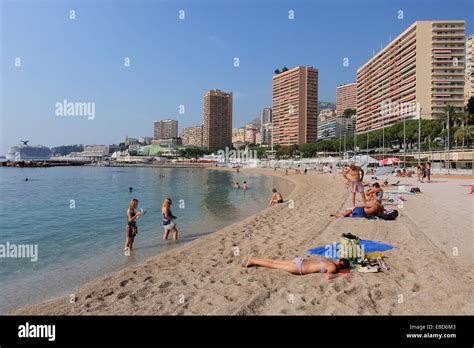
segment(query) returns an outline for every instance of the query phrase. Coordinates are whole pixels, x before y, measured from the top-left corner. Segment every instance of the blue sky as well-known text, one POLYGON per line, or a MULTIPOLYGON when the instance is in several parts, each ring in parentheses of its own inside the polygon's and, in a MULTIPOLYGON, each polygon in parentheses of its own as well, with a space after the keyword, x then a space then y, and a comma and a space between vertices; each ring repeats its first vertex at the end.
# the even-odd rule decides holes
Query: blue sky
POLYGON ((153 119, 176 118, 181 128, 202 123, 203 97, 206 90, 217 88, 234 93, 234 127, 239 126, 258 116, 262 106, 271 105, 271 79, 275 68, 309 65, 319 69, 319 101, 335 101, 336 86, 354 81, 357 69, 377 51, 416 20, 445 19, 465 19, 468 34, 473 33, 473 0, 413 0, 401 1, 379 0, 248 1, 240 0, 142 1, 123 0, 119 1, 49 1, 1 0, 0 62, 1 96, 0 153, 4 154, 8 147, 17 144, 20 139, 29 139, 31 143, 52 146, 77 143, 92 144, 118 143, 126 136, 152 136, 153 119), (90 121, 85 117, 55 117, 55 103, 65 100, 76 102, 95 102, 96 118, 90 121), (69 10, 75 10, 76 20, 69 20, 69 10), (15 67, 15 57, 21 57, 21 67, 15 67), (130 57, 130 67, 124 67, 124 57, 130 57), (185 11, 185 20, 178 19, 180 9, 185 11), (234 67, 234 57, 239 57, 240 67, 234 67), (349 58, 349 67, 342 66, 344 57, 349 58), (179 114, 179 105, 185 105, 185 114, 179 114), (290 10, 294 11, 294 20, 287 18, 290 10), (398 10, 403 10, 403 20, 398 19, 398 10))

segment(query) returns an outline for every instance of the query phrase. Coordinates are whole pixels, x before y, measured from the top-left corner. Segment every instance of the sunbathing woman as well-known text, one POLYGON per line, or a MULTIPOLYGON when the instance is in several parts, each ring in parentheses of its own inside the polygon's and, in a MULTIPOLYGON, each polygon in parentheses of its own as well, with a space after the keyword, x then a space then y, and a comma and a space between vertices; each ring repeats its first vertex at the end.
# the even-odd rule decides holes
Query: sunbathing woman
POLYGON ((328 258, 314 259, 304 259, 300 257, 296 257, 293 261, 289 261, 265 259, 257 259, 251 258, 241 266, 247 267, 258 266, 274 269, 280 269, 296 275, 304 275, 312 273, 326 273, 326 277, 328 280, 337 277, 336 273, 337 273, 341 270, 348 270, 350 266, 349 261, 346 259, 341 258, 335 262, 328 258))

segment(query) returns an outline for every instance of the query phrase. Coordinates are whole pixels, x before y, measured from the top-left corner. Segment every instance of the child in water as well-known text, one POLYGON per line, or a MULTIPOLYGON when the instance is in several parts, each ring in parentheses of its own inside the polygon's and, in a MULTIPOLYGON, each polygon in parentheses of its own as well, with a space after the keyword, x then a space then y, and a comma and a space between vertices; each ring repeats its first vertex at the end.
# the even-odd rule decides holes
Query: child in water
POLYGON ((136 220, 142 215, 142 212, 136 212, 138 204, 138 199, 134 198, 130 201, 129 207, 127 211, 127 215, 126 236, 126 240, 124 250, 126 252, 132 251, 134 239, 138 231, 136 224, 136 220))

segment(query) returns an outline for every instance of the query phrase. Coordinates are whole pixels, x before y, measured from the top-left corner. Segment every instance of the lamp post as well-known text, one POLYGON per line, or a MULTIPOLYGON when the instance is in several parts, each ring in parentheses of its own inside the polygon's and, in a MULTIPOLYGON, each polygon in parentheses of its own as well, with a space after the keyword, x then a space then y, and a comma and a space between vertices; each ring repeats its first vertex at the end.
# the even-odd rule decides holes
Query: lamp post
POLYGON ((447 173, 449 176, 450 172, 450 112, 448 108, 447 115, 447 173))
POLYGON ((403 127, 404 145, 404 168, 406 168, 406 115, 404 112, 403 121, 403 127))
POLYGON ((356 148, 357 136, 356 121, 356 117, 354 114, 351 119, 352 125, 350 126, 353 126, 354 140, 353 152, 355 158, 356 155, 356 148))
POLYGON ((384 119, 382 119, 382 147, 383 161, 385 158, 385 148, 384 131, 384 119))
POLYGON ((418 165, 420 165, 421 147, 421 109, 422 109, 420 105, 418 103, 417 105, 418 123, 418 165))
POLYGON ((366 152, 367 160, 367 165, 368 163, 368 158, 369 154, 368 156, 369 150, 369 132, 368 128, 369 129, 367 125, 366 129, 367 139, 367 145, 366 143, 367 148, 366 152))

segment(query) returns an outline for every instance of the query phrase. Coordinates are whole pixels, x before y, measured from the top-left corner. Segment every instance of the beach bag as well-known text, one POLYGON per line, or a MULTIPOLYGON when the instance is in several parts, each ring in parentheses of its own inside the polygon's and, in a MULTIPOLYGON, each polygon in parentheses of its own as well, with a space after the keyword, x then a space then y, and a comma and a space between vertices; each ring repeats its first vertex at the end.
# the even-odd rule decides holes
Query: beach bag
POLYGON ((421 190, 417 187, 412 187, 410 191, 412 193, 421 193, 421 190))
POLYGON ((398 210, 394 209, 395 210, 390 210, 386 212, 382 215, 380 217, 381 219, 386 220, 395 220, 398 216, 398 210))
POLYGON ((346 234, 342 234, 340 241, 339 257, 344 258, 348 260, 355 260, 362 256, 363 259, 363 255, 358 255, 361 254, 360 244, 360 238, 350 233, 346 234))

